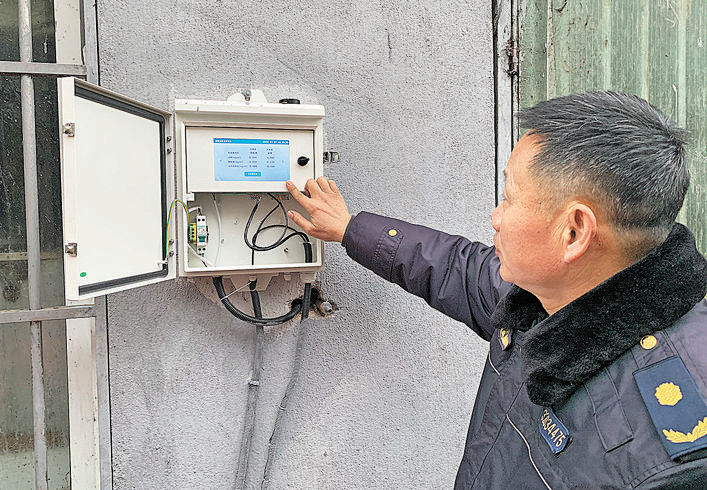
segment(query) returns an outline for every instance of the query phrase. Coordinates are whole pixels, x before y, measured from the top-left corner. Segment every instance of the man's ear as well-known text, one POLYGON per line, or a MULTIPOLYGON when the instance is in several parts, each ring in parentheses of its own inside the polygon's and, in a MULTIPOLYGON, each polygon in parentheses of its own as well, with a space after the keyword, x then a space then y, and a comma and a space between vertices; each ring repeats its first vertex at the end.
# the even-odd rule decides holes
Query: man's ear
POLYGON ((592 208, 582 203, 576 202, 572 202, 566 211, 567 222, 563 235, 564 259, 565 263, 570 263, 580 258, 588 250, 591 243, 597 232, 597 217, 592 208))

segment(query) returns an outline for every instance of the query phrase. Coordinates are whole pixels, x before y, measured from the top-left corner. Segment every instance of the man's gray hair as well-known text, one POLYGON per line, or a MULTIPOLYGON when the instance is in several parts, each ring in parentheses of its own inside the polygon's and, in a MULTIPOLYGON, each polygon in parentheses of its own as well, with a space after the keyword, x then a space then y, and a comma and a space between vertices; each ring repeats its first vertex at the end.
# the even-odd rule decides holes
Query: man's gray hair
POLYGON ((689 173, 685 150, 688 134, 652 105, 639 97, 612 92, 589 92, 550 100, 524 110, 519 114, 521 126, 541 138, 539 150, 529 168, 531 176, 538 178, 547 189, 549 200, 560 203, 573 197, 585 197, 599 204, 616 230, 633 235, 637 232, 655 245, 659 244, 669 233, 683 202, 689 183, 689 173))

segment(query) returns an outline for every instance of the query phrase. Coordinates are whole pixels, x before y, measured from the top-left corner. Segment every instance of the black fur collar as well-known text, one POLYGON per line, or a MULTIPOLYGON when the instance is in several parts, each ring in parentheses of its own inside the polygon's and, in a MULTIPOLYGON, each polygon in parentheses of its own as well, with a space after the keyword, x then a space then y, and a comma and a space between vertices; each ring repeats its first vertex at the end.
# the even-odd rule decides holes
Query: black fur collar
POLYGON ((540 302, 530 293, 515 286, 499 303, 492 317, 495 326, 527 331, 522 350, 523 374, 530 400, 537 405, 559 408, 585 380, 627 351, 645 335, 669 327, 703 298, 707 289, 707 262, 696 249, 694 237, 686 227, 676 223, 666 241, 638 262, 620 272, 551 316, 538 323, 531 329, 532 324, 544 311, 540 302))

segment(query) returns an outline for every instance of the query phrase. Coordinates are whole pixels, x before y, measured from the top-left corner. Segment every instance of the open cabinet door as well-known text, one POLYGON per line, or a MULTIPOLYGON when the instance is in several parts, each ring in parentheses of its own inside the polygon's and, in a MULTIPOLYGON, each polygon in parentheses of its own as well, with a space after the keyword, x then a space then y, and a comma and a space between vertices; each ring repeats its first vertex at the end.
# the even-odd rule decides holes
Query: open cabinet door
POLYGON ((169 256, 167 230, 168 208, 173 192, 171 188, 173 165, 168 165, 166 145, 171 126, 170 114, 131 100, 91 84, 72 78, 62 78, 58 80, 62 178, 64 256, 66 297, 75 301, 157 282, 175 277, 174 257, 169 256))

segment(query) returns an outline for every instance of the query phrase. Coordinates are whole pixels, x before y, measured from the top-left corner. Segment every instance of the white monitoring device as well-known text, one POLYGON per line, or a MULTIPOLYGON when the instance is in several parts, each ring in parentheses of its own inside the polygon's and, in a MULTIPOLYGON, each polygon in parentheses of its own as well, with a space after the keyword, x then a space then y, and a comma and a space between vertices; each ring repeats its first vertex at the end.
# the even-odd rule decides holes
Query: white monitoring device
POLYGON ((195 127, 186 127, 187 188, 191 192, 282 192, 286 190, 283 184, 290 179, 299 186, 303 186, 307 179, 315 177, 314 140, 314 131, 303 130, 195 127))
POLYGON ((307 214, 287 192, 285 182, 291 179, 301 190, 308 179, 323 175, 323 106, 317 105, 267 103, 261 92, 253 90, 248 101, 239 93, 227 101, 176 100, 174 114, 71 77, 59 78, 60 147, 61 151, 65 286, 67 298, 79 300, 184 276, 258 276, 258 289, 264 288, 272 276, 297 272, 311 280, 311 273, 323 267, 323 243, 306 235, 286 217, 290 208, 307 214))
POLYGON ((311 272, 323 268, 323 243, 307 236, 285 215, 290 208, 306 214, 286 190, 285 183, 290 179, 301 190, 308 179, 322 176, 323 158, 322 126, 324 111, 323 106, 298 104, 270 104, 260 97, 258 102, 240 100, 225 102, 178 100, 175 104, 176 157, 180 174, 178 197, 185 202, 190 211, 189 221, 184 217, 179 240, 184 246, 179 262, 180 274, 185 276, 274 274, 294 272, 311 272), (311 258, 306 255, 307 246, 311 251, 311 258))

